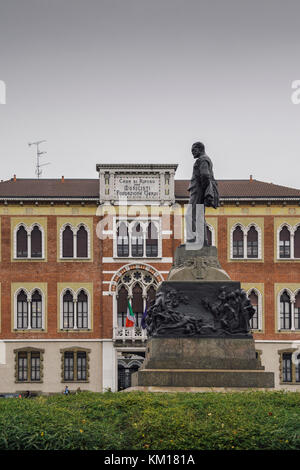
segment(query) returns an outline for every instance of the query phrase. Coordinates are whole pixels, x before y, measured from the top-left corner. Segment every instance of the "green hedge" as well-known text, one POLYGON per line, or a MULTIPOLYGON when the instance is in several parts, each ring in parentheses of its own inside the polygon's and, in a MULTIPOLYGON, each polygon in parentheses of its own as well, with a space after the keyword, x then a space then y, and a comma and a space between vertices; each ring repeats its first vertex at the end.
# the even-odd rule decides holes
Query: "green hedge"
POLYGON ((280 392, 251 392, 240 393, 178 393, 174 394, 146 393, 83 393, 67 396, 59 395, 29 399, 0 399, 0 449, 28 450, 39 449, 65 449, 126 450, 147 449, 152 450, 231 449, 300 449, 300 393, 280 392))

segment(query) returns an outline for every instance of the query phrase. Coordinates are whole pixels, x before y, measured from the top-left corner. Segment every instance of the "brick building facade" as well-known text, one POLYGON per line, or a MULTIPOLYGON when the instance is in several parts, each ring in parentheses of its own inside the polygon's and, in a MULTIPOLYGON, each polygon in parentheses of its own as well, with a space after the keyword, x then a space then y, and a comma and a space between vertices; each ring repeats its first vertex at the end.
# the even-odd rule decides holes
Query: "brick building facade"
MULTIPOLYGON (((184 241, 184 205, 188 203, 188 181, 175 179, 176 165, 97 165, 98 179, 29 180, 14 178, 0 183, 0 393, 31 390, 44 393, 61 392, 66 384, 72 389, 99 391, 107 389, 117 390, 129 386, 131 373, 139 367, 145 354, 146 333, 140 326, 142 314, 154 295, 158 284, 166 279, 172 265, 175 248, 184 241), (125 328, 126 307, 129 298, 136 317, 136 327, 125 328)), ((207 209, 210 242, 217 247, 221 265, 233 280, 240 281, 256 309, 252 324, 257 351, 266 370, 275 372, 276 388, 299 390, 300 372, 297 361, 300 338, 300 199, 300 190, 257 181, 250 176, 249 180, 219 180, 220 206, 217 210, 207 209)))

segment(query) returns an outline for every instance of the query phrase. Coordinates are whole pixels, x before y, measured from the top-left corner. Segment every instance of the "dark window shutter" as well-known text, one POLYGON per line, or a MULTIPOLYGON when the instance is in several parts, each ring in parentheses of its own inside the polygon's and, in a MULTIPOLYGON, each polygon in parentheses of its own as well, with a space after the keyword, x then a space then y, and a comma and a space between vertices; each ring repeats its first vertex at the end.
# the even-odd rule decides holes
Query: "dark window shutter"
POLYGON ((154 257, 158 256, 158 233, 156 227, 154 223, 150 222, 148 226, 146 242, 146 256, 149 257, 154 257))
POLYGON ((73 237, 73 232, 69 226, 67 226, 64 231, 63 234, 63 257, 73 257, 73 246, 74 242, 73 237))
POLYGON ((290 233, 287 227, 285 225, 280 232, 280 241, 289 241, 290 239, 290 233))
POLYGON ((155 300, 156 292, 155 288, 152 286, 151 285, 147 292, 147 308, 149 308, 151 304, 151 302, 155 300))
POLYGON ((300 258, 300 227, 298 227, 294 234, 294 257, 296 258, 300 258))
POLYGON ((31 257, 38 258, 38 257, 42 257, 42 233, 39 227, 35 226, 32 231, 31 234, 31 257))
POLYGON ((142 289, 137 283, 132 290, 133 295, 132 304, 132 309, 134 313, 143 313, 143 306, 142 289))
POLYGON ((17 257, 27 257, 28 255, 28 245, 27 232, 23 226, 22 226, 18 229, 17 236, 17 257))
POLYGON ((85 228, 86 227, 81 226, 78 231, 77 234, 77 257, 80 258, 84 258, 88 257, 88 234, 85 228))
POLYGON ((117 304, 118 313, 125 313, 127 312, 128 298, 128 294, 127 289, 123 286, 119 289, 118 294, 118 299, 117 304))

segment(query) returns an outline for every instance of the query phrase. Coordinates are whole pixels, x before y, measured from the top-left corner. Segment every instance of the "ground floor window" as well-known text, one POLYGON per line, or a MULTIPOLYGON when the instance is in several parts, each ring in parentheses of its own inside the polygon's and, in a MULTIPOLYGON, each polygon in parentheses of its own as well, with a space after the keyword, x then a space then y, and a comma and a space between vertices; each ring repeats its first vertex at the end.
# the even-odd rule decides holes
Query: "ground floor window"
POLYGON ((290 351, 279 351, 280 357, 280 382, 282 383, 293 384, 300 383, 300 355, 294 351, 288 350, 290 351))
POLYGON ((78 348, 76 349, 61 350, 62 356, 62 376, 63 382, 74 382, 82 381, 87 382, 89 375, 89 356, 90 350, 83 350, 78 348))
POLYGON ((32 348, 21 350, 15 350, 15 355, 16 370, 15 374, 17 382, 42 382, 42 370, 43 350, 36 350, 32 348))

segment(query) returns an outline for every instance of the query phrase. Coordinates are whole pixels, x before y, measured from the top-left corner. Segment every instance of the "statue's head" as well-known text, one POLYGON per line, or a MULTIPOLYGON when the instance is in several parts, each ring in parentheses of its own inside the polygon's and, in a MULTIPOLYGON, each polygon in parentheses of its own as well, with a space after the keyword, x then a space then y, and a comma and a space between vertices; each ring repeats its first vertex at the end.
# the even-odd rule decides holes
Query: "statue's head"
POLYGON ((196 158, 197 158, 205 153, 205 148, 204 144, 200 142, 193 143, 191 151, 195 159, 196 158))

